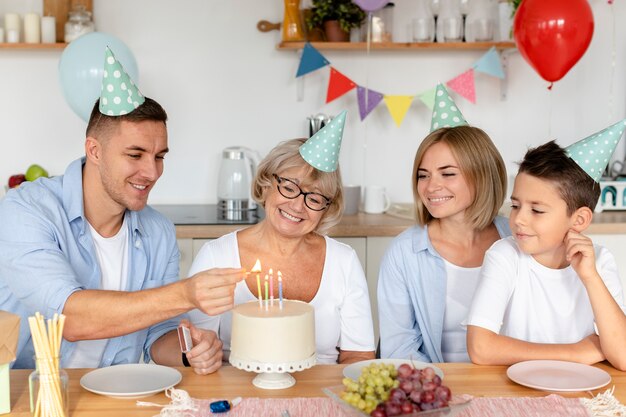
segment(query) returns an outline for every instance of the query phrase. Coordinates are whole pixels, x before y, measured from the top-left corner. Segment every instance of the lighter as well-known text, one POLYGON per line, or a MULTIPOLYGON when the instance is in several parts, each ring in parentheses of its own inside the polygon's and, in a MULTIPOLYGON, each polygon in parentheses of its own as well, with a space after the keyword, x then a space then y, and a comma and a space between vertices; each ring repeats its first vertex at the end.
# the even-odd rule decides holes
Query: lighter
POLYGON ((231 401, 223 400, 217 401, 210 403, 210 409, 211 413, 223 413, 227 412, 232 408, 239 404, 243 399, 240 397, 236 397, 231 401))

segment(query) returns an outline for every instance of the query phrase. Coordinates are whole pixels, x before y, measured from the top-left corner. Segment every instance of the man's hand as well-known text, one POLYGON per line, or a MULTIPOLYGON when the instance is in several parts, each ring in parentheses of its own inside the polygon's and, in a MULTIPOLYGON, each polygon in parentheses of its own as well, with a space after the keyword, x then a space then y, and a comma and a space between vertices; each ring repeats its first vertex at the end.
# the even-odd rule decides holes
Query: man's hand
POLYGON ((584 284, 588 280, 598 275, 595 263, 595 253, 592 241, 586 236, 571 229, 567 234, 564 241, 566 248, 566 259, 570 262, 572 267, 584 284))
POLYGON ((234 293, 235 285, 245 277, 244 269, 222 268, 215 268, 208 270, 199 272, 186 280, 185 279, 187 299, 197 308, 209 315, 217 315, 229 310, 234 306, 234 293))
POLYGON ((215 332, 197 328, 191 324, 188 320, 181 320, 181 326, 189 327, 194 346, 186 355, 188 361, 195 373, 202 375, 210 374, 216 371, 221 367, 223 354, 221 341, 217 336, 215 332))

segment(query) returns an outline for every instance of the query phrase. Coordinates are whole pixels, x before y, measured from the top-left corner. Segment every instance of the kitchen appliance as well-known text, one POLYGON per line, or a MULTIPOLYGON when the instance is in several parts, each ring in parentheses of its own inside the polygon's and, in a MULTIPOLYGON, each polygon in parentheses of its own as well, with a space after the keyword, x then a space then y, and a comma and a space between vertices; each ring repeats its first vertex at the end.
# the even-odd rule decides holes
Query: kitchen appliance
POLYGON ((222 153, 222 158, 218 178, 217 194, 218 204, 218 215, 221 219, 230 220, 246 220, 256 215, 257 205, 252 198, 252 184, 260 158, 259 153, 249 148, 238 146, 225 148, 222 153))

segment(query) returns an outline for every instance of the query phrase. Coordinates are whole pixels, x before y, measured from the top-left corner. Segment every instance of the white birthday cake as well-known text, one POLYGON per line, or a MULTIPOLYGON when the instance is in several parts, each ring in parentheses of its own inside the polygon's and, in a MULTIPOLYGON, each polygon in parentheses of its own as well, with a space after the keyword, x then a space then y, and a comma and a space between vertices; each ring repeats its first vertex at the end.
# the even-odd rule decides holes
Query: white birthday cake
POLYGON ((261 307, 257 301, 236 305, 232 311, 231 352, 229 359, 230 363, 238 368, 258 372, 288 372, 307 368, 315 364, 316 351, 314 309, 309 304, 298 301, 284 300, 280 309, 279 303, 276 299, 272 305, 261 307))

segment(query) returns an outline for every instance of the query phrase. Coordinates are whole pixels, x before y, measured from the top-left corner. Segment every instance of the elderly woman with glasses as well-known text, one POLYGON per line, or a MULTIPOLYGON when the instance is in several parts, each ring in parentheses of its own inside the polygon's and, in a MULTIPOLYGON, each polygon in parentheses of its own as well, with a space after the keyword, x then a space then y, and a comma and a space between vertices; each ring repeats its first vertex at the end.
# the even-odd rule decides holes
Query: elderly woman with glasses
MULTIPOLYGON (((294 139, 278 144, 259 165, 253 188, 254 199, 265 208, 266 217, 258 224, 226 235, 204 245, 194 260, 190 273, 219 266, 251 269, 258 258, 262 261, 264 275, 272 268, 275 276, 281 270, 285 298, 310 303, 315 310, 317 362, 322 364, 347 363, 374 358, 374 335, 367 285, 362 267, 354 250, 350 247, 326 236, 326 232, 340 221, 343 209, 342 184, 339 168, 330 173, 316 169, 301 156, 301 148, 306 139, 294 139)), ((191 319, 197 327, 215 331, 223 343, 224 359, 229 357, 231 327, 231 312, 210 318, 197 310, 191 313, 191 319)), ((253 273, 237 285, 235 291, 235 305, 257 299, 257 282, 253 273)), ((274 298, 278 297, 277 286, 274 285, 274 298)))

